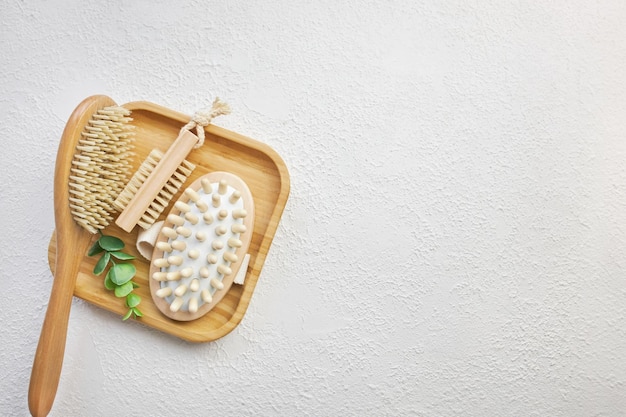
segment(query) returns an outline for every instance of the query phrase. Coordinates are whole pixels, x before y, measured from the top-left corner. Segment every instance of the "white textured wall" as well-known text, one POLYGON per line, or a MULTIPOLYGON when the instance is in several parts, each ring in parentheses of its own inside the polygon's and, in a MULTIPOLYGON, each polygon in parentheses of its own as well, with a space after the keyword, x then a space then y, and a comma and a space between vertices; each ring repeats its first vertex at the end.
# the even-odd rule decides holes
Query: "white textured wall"
POLYGON ((218 124, 269 144, 281 154, 290 169, 292 185, 290 199, 246 317, 235 331, 215 343, 193 345, 117 317, 76 299, 73 303, 65 365, 52 416, 297 415, 324 416, 624 416, 626 409, 626 5, 622 0, 541 2, 459 1, 334 2, 156 1, 47 1, 2 1, 0 33, 0 135, 2 262, 0 416, 27 416, 28 377, 52 280, 46 262, 47 241, 53 228, 52 195, 54 157, 62 129, 71 110, 86 96, 102 92, 121 102, 148 100, 189 114, 219 95, 233 106, 233 115, 219 119, 218 124))

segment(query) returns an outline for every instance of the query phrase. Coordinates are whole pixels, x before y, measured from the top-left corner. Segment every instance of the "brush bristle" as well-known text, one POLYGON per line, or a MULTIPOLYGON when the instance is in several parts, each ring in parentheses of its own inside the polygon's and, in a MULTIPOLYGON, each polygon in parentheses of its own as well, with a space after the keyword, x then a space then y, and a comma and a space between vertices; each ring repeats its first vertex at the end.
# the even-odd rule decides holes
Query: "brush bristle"
POLYGON ((84 128, 76 148, 76 152, 73 158, 69 182, 70 194, 70 206, 71 212, 76 222, 91 233, 95 233, 109 224, 112 219, 111 213, 114 212, 113 203, 122 190, 127 181, 128 175, 132 168, 131 162, 134 135, 132 131, 133 127, 130 123, 130 111, 122 107, 110 106, 99 110, 95 113, 84 128))
MULTIPOLYGON (((194 164, 184 160, 148 207, 139 220, 137 224, 144 229, 148 229, 158 218, 195 168, 194 164)), ((138 169, 113 203, 114 208, 121 213, 130 202, 139 189, 156 167, 163 156, 163 153, 157 149, 153 149, 138 169)))

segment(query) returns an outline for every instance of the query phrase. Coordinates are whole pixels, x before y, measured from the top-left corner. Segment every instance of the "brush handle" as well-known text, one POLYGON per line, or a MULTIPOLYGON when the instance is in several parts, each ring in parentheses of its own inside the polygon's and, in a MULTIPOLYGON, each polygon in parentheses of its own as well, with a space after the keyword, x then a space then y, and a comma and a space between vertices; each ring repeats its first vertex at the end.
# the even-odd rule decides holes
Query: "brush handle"
POLYGON ((82 230, 77 233, 70 233, 66 230, 58 229, 56 235, 58 249, 56 259, 55 276, 34 360, 29 387, 29 406, 31 413, 34 417, 46 416, 49 412, 54 401, 60 377, 64 356, 69 318, 76 277, 79 271, 82 257, 77 255, 85 253, 90 241, 88 233, 86 240, 82 230), (72 256, 59 256, 59 254, 71 254, 72 256))
POLYGON ((188 130, 183 129, 175 141, 168 149, 152 172, 146 179, 128 204, 120 214, 116 220, 116 224, 126 232, 130 233, 152 202, 156 197, 193 148, 198 142, 198 137, 188 130))
POLYGON ((34 360, 29 387, 28 401, 31 414, 35 417, 42 417, 48 414, 53 404, 59 382, 64 354, 69 316, 75 284, 81 261, 88 248, 92 235, 77 224, 73 219, 69 205, 69 181, 73 156, 83 128, 98 109, 116 104, 110 97, 100 95, 89 97, 79 104, 70 116, 62 135, 57 153, 54 178, 54 202, 57 249, 55 260, 54 278, 48 306, 34 360))

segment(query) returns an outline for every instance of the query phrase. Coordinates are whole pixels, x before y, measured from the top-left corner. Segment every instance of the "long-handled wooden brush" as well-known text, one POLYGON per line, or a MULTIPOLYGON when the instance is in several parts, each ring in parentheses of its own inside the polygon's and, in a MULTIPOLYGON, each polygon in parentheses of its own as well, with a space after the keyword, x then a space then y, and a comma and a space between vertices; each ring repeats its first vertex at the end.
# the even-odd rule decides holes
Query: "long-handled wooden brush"
POLYGON ((72 113, 63 133, 57 153, 54 182, 54 204, 57 247, 53 285, 31 373, 28 401, 31 414, 36 417, 47 415, 51 409, 58 386, 64 354, 69 316, 76 278, 83 255, 87 252, 93 233, 109 224, 113 209, 111 205, 125 184, 130 170, 131 140, 129 111, 117 105, 107 96, 93 96, 84 100, 72 113))

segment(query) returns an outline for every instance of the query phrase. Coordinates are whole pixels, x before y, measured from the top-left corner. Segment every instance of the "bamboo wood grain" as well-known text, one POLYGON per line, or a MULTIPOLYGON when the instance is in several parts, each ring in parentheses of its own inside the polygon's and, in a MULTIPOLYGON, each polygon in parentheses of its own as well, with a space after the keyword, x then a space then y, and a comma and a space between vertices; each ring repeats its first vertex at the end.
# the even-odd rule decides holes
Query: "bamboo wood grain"
POLYGON ((91 117, 99 108, 116 104, 109 98, 104 96, 92 96, 81 102, 71 115, 63 133, 57 153, 54 178, 54 201, 56 236, 55 243, 58 249, 55 254, 55 276, 35 356, 30 380, 28 400, 30 412, 35 417, 46 416, 51 408, 56 394, 63 362, 69 316, 76 278, 80 268, 81 255, 85 254, 93 235, 75 223, 71 214, 69 204, 69 180, 71 164, 77 143, 81 136, 81 132, 91 117))
POLYGON ((188 130, 182 131, 174 142, 167 150, 154 169, 151 174, 141 186, 128 204, 115 221, 117 225, 127 232, 130 232, 135 226, 148 207, 174 173, 182 163, 192 149, 198 142, 198 137, 188 130))
MULTIPOLYGON (((133 262, 138 270, 134 280, 141 286, 134 291, 143 298, 139 308, 145 315, 136 322, 191 342, 208 342, 224 336, 234 329, 243 319, 251 299, 288 197, 290 186, 288 170, 280 156, 270 147, 260 142, 212 124, 205 128, 206 139, 203 146, 190 152, 187 159, 197 167, 171 202, 178 200, 186 186, 209 172, 220 171, 230 172, 245 180, 254 199, 255 216, 249 249, 250 261, 244 285, 233 285, 220 302, 204 316, 192 321, 179 322, 162 315, 151 299, 149 281, 149 262, 141 258, 135 247, 138 230, 127 233, 114 224, 107 227, 107 233, 121 238, 126 244, 125 250, 138 258, 133 262)), ((135 136, 135 170, 153 148, 167 149, 177 137, 181 127, 188 122, 189 116, 146 102, 134 102, 125 105, 132 113, 135 136)), ((81 260, 74 294, 88 302, 112 312, 121 317, 126 311, 123 299, 119 299, 103 287, 103 278, 91 274, 98 258, 84 256, 81 260)), ((53 271, 56 243, 53 233, 49 246, 49 262, 53 271)), ((164 220, 169 211, 169 207, 161 216, 160 220, 164 220)))

